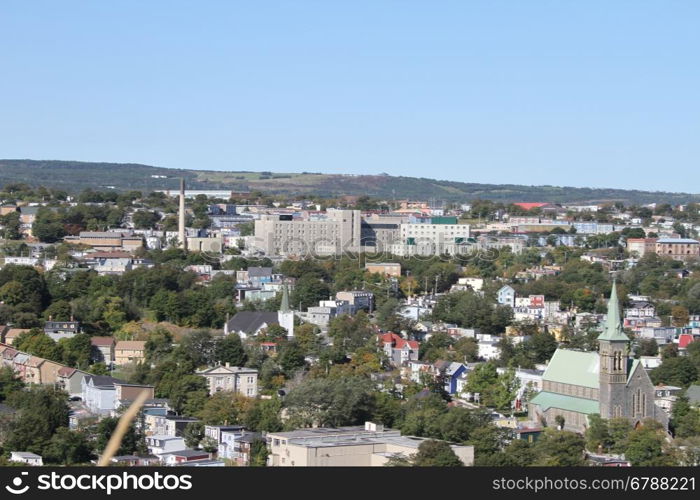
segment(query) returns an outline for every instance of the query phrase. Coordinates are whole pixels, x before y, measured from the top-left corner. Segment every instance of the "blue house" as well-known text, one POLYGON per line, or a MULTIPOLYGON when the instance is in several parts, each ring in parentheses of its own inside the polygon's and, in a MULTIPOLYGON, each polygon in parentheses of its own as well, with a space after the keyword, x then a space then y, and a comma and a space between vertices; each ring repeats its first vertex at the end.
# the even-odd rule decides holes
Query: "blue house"
POLYGON ((444 388, 447 393, 451 395, 457 394, 461 392, 462 384, 462 379, 466 374, 468 370, 467 366, 461 363, 455 362, 443 361, 437 360, 434 365, 436 376, 441 376, 444 380, 444 388))

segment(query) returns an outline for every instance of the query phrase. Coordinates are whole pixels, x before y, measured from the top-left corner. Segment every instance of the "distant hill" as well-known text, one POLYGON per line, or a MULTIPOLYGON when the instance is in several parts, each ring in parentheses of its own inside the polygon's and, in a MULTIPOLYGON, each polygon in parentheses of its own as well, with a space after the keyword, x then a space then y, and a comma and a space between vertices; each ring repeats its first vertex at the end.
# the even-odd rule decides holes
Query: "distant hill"
POLYGON ((388 175, 350 175, 311 173, 233 172, 167 168, 136 164, 100 163, 63 161, 11 160, 0 160, 0 186, 10 183, 18 183, 64 189, 69 192, 77 192, 87 188, 98 190, 106 189, 152 191, 158 189, 177 189, 179 177, 186 178, 188 189, 215 189, 239 191, 259 191, 276 194, 311 194, 329 197, 347 195, 366 195, 387 199, 433 199, 457 202, 465 202, 476 199, 487 199, 504 202, 595 202, 618 201, 637 204, 657 202, 675 203, 700 202, 700 194, 653 192, 634 190, 545 186, 530 186, 506 184, 481 184, 388 175))

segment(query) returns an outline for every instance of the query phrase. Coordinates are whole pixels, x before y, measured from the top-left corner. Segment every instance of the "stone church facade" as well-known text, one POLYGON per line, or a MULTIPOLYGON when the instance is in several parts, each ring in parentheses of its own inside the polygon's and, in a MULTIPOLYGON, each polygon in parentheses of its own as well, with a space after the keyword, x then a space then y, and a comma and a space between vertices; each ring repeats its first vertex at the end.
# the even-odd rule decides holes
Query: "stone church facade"
POLYGON ((634 426, 646 418, 655 419, 668 428, 668 414, 654 403, 654 386, 640 362, 631 358, 629 354, 630 340, 623 331, 616 288, 613 284, 605 327, 598 338, 599 352, 584 352, 557 348, 543 375, 543 390, 532 398, 528 406, 529 416, 532 420, 554 427, 558 416, 564 417, 564 429, 583 433, 587 427, 589 414, 597 414, 606 419, 621 417, 629 419, 634 426))

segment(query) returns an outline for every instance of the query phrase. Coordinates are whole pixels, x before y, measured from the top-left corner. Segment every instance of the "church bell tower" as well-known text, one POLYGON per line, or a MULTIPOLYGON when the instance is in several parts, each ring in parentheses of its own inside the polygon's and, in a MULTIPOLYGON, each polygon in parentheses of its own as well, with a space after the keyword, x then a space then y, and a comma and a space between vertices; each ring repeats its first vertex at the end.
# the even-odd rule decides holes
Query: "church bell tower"
POLYGON ((604 329, 597 339, 599 343, 599 393, 600 413, 601 417, 607 419, 624 416, 627 412, 625 410, 625 391, 628 375, 629 346, 630 340, 624 332, 622 326, 616 285, 614 281, 608 305, 607 317, 604 329))

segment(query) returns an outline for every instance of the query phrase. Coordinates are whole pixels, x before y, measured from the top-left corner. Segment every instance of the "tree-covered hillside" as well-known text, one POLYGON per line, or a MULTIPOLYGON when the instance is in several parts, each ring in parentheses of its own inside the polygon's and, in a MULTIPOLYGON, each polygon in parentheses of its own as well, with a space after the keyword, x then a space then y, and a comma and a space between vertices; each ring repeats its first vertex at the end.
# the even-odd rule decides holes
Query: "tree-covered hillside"
POLYGON ((189 189, 222 189, 236 191, 260 191, 276 194, 328 196, 365 195, 388 199, 433 199, 451 202, 465 202, 476 199, 487 199, 506 202, 595 202, 618 201, 633 204, 639 204, 656 202, 677 204, 700 201, 700 194, 676 193, 613 189, 483 184, 386 175, 350 175, 311 173, 286 173, 176 169, 134 164, 23 160, 0 160, 0 186, 10 183, 22 183, 77 192, 86 188, 146 191, 177 188, 179 177, 185 177, 189 189))

